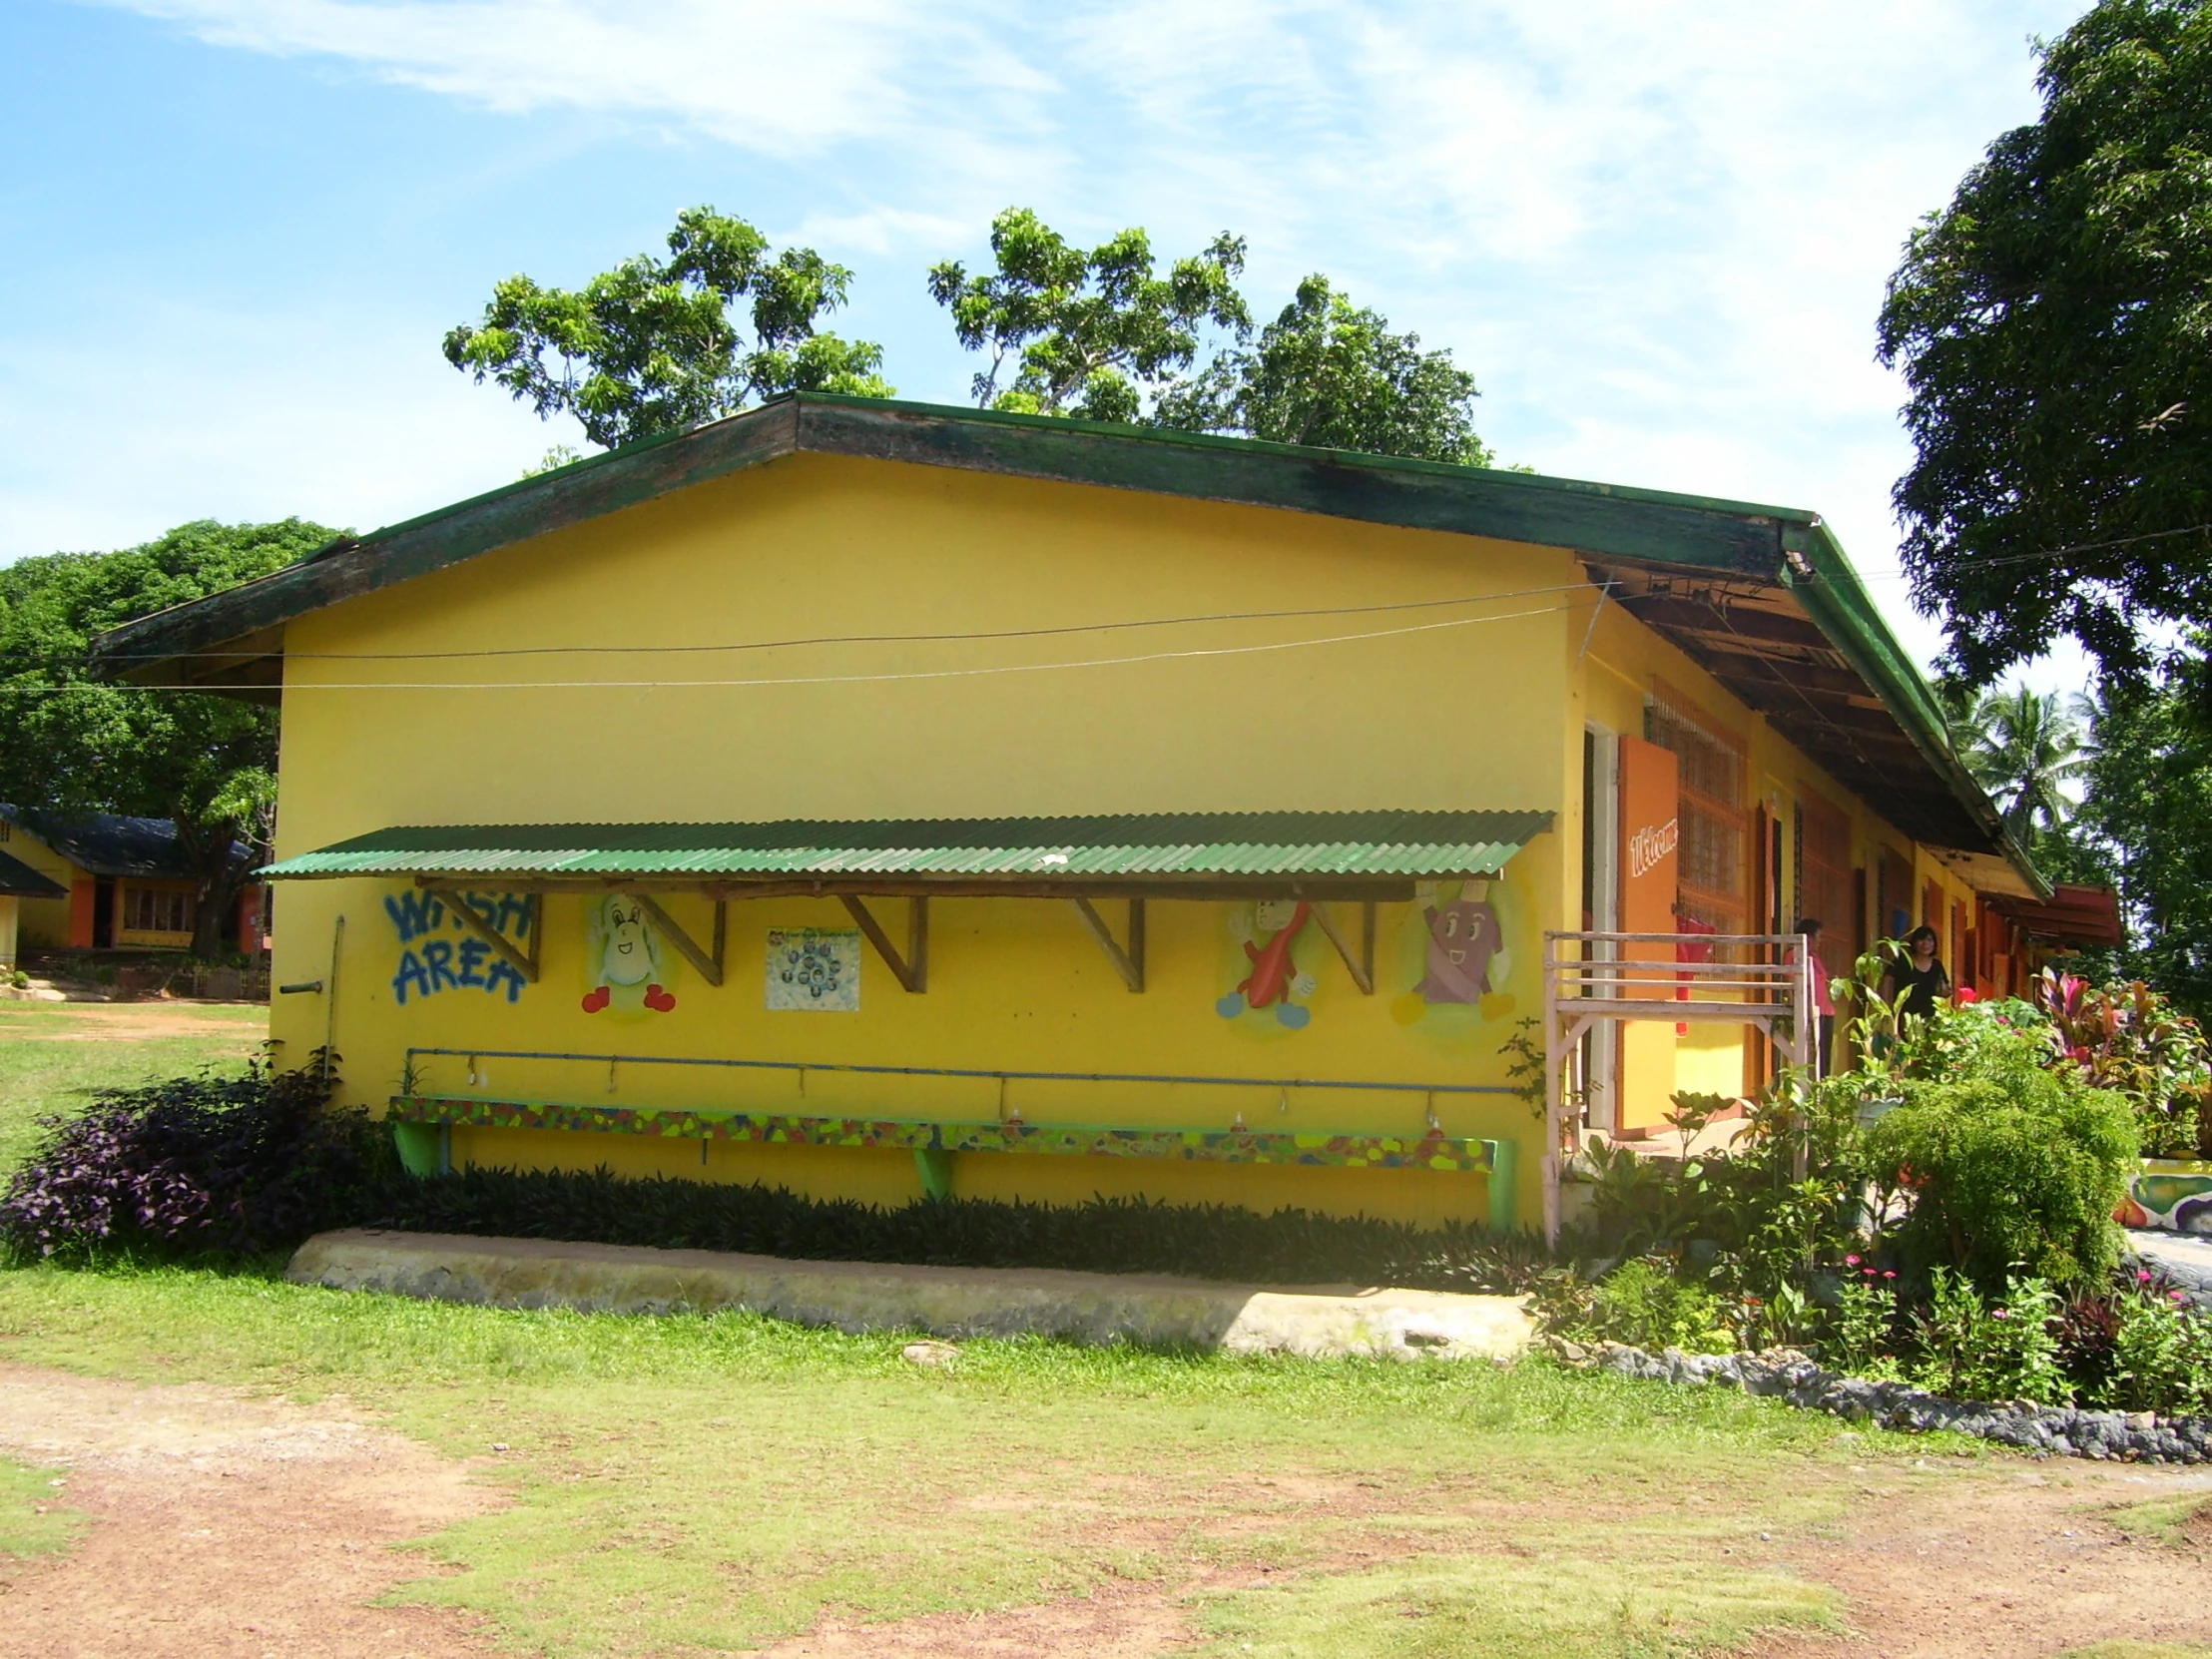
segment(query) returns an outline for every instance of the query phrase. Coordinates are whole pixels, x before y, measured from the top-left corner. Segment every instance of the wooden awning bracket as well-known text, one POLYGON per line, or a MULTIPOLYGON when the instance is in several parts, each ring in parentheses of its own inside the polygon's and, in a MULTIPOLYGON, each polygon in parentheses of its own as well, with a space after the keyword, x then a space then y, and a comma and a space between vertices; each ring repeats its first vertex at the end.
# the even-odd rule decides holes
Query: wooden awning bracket
POLYGON ((1139 896, 1128 901, 1127 948, 1117 942, 1088 896, 1075 896, 1071 901, 1085 928, 1098 944, 1132 993, 1141 993, 1145 986, 1145 900, 1139 896))
POLYGON ((1316 903, 1310 912, 1341 958, 1359 990, 1367 996, 1375 993, 1375 957, 1377 930, 1377 911, 1375 901, 1369 900, 1362 903, 1362 947, 1358 957, 1324 905, 1316 903))
POLYGON ((916 896, 909 899, 907 950, 901 955, 881 925, 858 895, 838 894, 840 901, 905 991, 915 994, 925 992, 927 971, 927 897, 916 896))
POLYGON ((544 924, 544 902, 541 894, 530 903, 529 949, 526 956, 504 933, 488 923, 454 885, 430 885, 427 890, 443 902, 467 930, 483 941, 527 983, 538 983, 544 924))
POLYGON ((718 987, 724 983, 727 934, 727 901, 719 898, 714 901, 714 919, 711 952, 702 948, 651 893, 630 888, 625 894, 640 904, 661 933, 710 985, 718 987))

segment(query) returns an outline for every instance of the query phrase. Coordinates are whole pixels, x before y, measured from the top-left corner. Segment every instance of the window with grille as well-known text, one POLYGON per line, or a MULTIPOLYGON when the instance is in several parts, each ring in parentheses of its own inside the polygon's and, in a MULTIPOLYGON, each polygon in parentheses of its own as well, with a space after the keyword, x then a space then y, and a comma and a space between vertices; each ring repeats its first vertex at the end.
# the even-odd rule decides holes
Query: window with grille
POLYGON ((1661 683, 1649 711, 1650 741, 1676 754, 1679 773, 1678 886, 1682 913, 1724 933, 1745 931, 1748 817, 1743 807, 1745 759, 1741 742, 1661 683))
POLYGON ((182 933, 191 931, 193 895, 183 890, 134 886, 124 889, 124 928, 129 931, 182 933))

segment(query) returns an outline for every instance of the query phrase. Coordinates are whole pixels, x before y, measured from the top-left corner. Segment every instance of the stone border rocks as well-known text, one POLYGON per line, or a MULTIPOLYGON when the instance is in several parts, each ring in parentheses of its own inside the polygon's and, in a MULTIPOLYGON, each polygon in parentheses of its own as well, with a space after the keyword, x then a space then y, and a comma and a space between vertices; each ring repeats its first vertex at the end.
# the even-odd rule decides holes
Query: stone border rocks
POLYGON ((1604 1344, 1591 1349, 1554 1339, 1544 1347, 1568 1364, 1671 1383, 1735 1386, 1750 1394, 1782 1398, 1800 1408, 1823 1410, 1847 1419, 1918 1432, 1944 1430, 1976 1436, 2033 1453, 2113 1460, 2196 1464, 2212 1460, 2212 1419, 2032 1404, 2022 1401, 1991 1403, 1955 1400, 1899 1382, 1856 1379, 1827 1371, 1798 1350, 1779 1349, 1760 1354, 1686 1355, 1671 1348, 1658 1357, 1628 1345, 1604 1344))

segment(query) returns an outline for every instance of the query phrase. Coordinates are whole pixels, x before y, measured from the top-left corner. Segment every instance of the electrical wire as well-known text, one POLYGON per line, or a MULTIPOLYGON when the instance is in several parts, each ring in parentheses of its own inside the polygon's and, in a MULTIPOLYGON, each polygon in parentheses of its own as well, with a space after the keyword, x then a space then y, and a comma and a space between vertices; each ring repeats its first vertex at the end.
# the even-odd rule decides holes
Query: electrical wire
MULTIPOLYGON (((832 675, 683 680, 413 681, 332 682, 286 681, 285 694, 316 691, 693 690, 909 682, 1125 666, 1170 661, 1235 657, 1395 638, 1558 613, 1578 608, 1570 602, 1495 615, 1452 619, 1387 629, 1265 644, 1185 649, 1058 662, 972 666, 944 669, 832 675)), ((125 690, 206 692, 223 688, 206 683, 152 686, 121 683, 40 686, 0 686, 0 693, 57 694, 125 690)))
MULTIPOLYGON (((1579 582, 1436 599, 1334 607, 1188 615, 1004 630, 827 636, 722 644, 564 645, 401 652, 284 652, 290 660, 363 661, 447 660, 550 655, 631 655, 728 653, 859 644, 909 644, 983 642, 1212 623, 1376 614, 1494 602, 1580 591, 1587 585, 1579 582)), ((196 651, 188 654, 203 660, 257 660, 274 654, 266 649, 254 651, 196 651)), ((110 654, 107 661, 162 661, 180 655, 175 651, 110 654)))

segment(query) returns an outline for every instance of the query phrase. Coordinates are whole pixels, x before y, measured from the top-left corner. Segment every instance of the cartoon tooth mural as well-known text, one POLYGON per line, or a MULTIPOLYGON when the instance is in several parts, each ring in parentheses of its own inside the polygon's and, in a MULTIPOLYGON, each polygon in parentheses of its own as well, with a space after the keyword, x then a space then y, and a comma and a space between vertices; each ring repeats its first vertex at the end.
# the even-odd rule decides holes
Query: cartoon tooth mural
POLYGON ((1487 897, 1488 882, 1477 880, 1463 883, 1460 897, 1443 904, 1429 903, 1422 913, 1429 930, 1426 973, 1417 990, 1426 1002, 1478 1004, 1509 976, 1510 960, 1497 916, 1487 897))
POLYGON ((1229 1019, 1273 1006, 1278 1023, 1293 1030, 1306 1028, 1313 1014, 1306 1004, 1317 988, 1316 975, 1298 965, 1293 952, 1312 914, 1307 901, 1261 900, 1248 913, 1241 905, 1232 915, 1232 927, 1239 935, 1251 971, 1217 1005, 1217 1013, 1229 1019))
POLYGON ((591 987, 580 1004, 588 1015, 613 1007, 621 1010, 674 1011, 678 999, 664 986, 668 973, 659 942, 642 902, 633 896, 609 893, 590 911, 586 955, 586 978, 591 987))
POLYGON ((1433 1009, 1465 1007, 1485 1020, 1505 1019, 1515 1009, 1515 999, 1505 988, 1512 971, 1512 958, 1488 880, 1471 879, 1458 883, 1419 882, 1415 893, 1422 906, 1422 976, 1414 989, 1393 1000, 1392 1015, 1402 1023, 1412 1023, 1433 1009))

